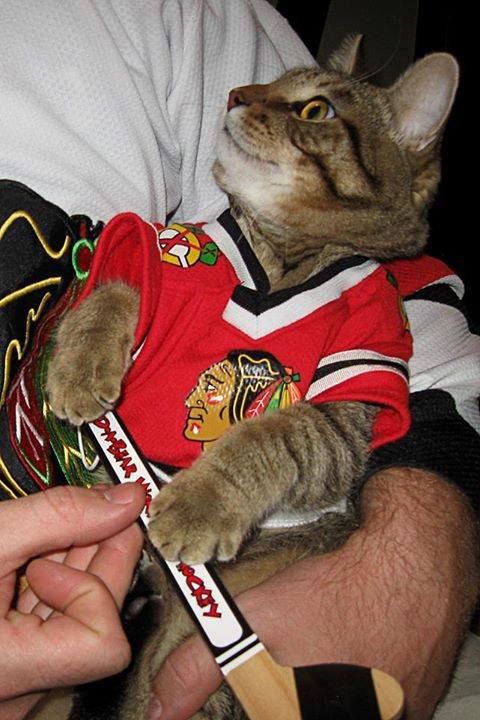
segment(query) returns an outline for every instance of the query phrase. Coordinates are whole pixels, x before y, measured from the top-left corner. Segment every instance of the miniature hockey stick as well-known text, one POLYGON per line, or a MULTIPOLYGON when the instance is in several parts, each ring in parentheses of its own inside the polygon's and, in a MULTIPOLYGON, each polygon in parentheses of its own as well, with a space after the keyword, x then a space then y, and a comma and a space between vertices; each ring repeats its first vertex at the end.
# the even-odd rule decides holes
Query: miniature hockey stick
MULTIPOLYGON (((243 617, 212 567, 208 565, 188 565, 182 562, 168 562, 151 546, 153 552, 166 571, 213 654, 225 678, 251 720, 399 720, 403 709, 403 692, 397 681, 382 671, 352 665, 336 664, 296 668, 284 667, 275 662, 243 617)), ((147 502, 139 520, 146 534, 149 522, 148 507, 163 483, 152 473, 125 427, 112 411, 88 425, 91 435, 114 482, 138 482, 146 488, 147 502)), ((163 482, 167 482, 171 479, 166 475, 163 482)))

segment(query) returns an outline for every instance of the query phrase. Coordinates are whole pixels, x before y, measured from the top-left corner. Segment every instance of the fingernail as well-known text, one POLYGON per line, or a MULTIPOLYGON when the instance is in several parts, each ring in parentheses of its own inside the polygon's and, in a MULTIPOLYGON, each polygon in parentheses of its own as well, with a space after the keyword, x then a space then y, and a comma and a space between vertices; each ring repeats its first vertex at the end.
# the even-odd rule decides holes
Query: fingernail
POLYGON ((109 501, 115 504, 120 504, 124 505, 132 502, 134 497, 134 491, 133 487, 134 483, 128 483, 113 486, 109 488, 103 493, 105 498, 109 501))
POLYGON ((162 705, 156 696, 153 696, 150 702, 147 715, 148 720, 160 720, 162 713, 162 709, 163 711, 162 705))

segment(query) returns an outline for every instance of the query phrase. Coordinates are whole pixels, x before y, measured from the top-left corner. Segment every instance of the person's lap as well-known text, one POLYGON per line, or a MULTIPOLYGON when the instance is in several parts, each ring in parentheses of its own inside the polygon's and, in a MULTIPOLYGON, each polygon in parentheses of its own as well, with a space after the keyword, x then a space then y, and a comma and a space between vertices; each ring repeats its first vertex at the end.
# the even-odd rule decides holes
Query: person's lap
MULTIPOLYGON (((444 699, 438 707, 433 720, 474 720, 478 720, 480 704, 480 637, 470 633, 467 638, 459 658, 456 670, 453 677, 451 685, 444 699)), ((28 720, 67 720, 71 705, 71 698, 68 691, 56 691, 45 705, 38 708, 29 715, 28 720)))
MULTIPOLYGON (((4 100, 0 124, 0 175, 24 182, 69 213, 83 212, 103 221, 118 211, 133 210, 152 220, 163 221, 171 212, 194 219, 210 219, 227 203, 210 176, 216 132, 231 87, 250 82, 268 82, 288 67, 312 62, 308 52, 265 3, 230 2, 228 15, 221 0, 195 4, 195 12, 183 13, 179 0, 147 0, 141 3, 97 2, 98 10, 92 14, 90 3, 31 2, 21 0, 3 7, 0 29, 0 95, 4 100), (252 15, 251 6, 258 7, 258 16, 252 15), (203 208, 206 217, 197 217, 203 208)), ((434 720, 477 719, 480 705, 480 637, 468 636, 449 692, 437 711, 434 720)), ((35 714, 35 720, 53 716, 35 714)))

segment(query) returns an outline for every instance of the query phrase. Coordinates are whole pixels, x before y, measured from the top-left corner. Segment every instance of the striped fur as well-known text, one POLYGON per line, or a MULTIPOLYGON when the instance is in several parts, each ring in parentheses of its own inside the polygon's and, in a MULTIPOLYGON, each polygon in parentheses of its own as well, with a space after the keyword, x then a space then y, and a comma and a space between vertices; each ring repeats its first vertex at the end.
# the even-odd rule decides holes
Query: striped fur
MULTIPOLYGON (((220 140, 214 171, 218 184, 229 194, 235 217, 266 270, 273 290, 292 287, 339 258, 356 254, 382 260, 415 255, 423 250, 427 235, 425 211, 432 200, 439 178, 439 142, 457 85, 457 65, 451 57, 437 54, 420 62, 390 89, 379 89, 346 73, 357 67, 358 40, 344 46, 329 69, 295 69, 271 84, 236 89, 220 140), (310 100, 321 97, 334 109, 334 115, 325 121, 300 117, 310 100)), ((154 505, 150 539, 170 561, 179 558, 189 563, 232 560, 223 570, 224 581, 234 594, 258 583, 301 556, 330 549, 343 540, 354 521, 352 514, 293 531, 258 531, 258 524, 272 509, 326 507, 349 493, 356 478, 361 476, 368 461, 371 427, 377 409, 362 403, 327 403, 317 409, 304 402, 233 427, 189 469, 181 471, 173 484, 164 489, 154 505)), ((172 648, 193 631, 190 622, 156 571, 150 570, 150 583, 164 595, 161 627, 149 639, 130 679, 123 707, 112 710, 112 717, 129 720, 143 718, 150 694, 150 679, 172 648)), ((88 357, 96 352, 102 327, 108 325, 118 299, 108 303, 92 294, 85 314, 89 319, 80 328, 78 315, 75 324, 82 337, 82 354, 88 357)), ((55 397, 62 391, 62 368, 76 350, 67 339, 58 347, 49 372, 49 388, 56 412, 65 414, 63 407, 55 406, 55 397)), ((210 718, 242 717, 240 710, 233 711, 223 692, 212 699, 206 712, 210 718)), ((111 289, 124 296, 124 307, 137 307, 133 289, 118 285, 111 289)), ((356 371, 347 356, 335 358, 341 367, 356 371)), ((88 417, 84 401, 75 410, 74 419, 88 417)), ((319 383, 325 379, 327 368, 319 366, 315 380, 319 383)), ((105 355, 114 352, 118 343, 104 348, 105 355)), ((405 373, 401 363, 391 371, 405 373)), ((86 363, 79 357, 78 366, 82 370, 86 363)))

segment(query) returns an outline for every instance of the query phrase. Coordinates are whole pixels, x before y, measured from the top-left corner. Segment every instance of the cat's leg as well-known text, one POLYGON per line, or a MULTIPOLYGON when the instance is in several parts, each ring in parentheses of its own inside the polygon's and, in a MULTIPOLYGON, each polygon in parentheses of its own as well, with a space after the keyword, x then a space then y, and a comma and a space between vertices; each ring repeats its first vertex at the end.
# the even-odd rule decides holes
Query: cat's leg
POLYGON ((363 472, 369 452, 372 423, 376 409, 361 403, 326 403, 318 408, 302 403, 240 423, 232 427, 214 443, 212 449, 202 454, 190 468, 179 472, 174 482, 164 488, 152 504, 149 534, 153 543, 169 561, 180 559, 189 564, 202 563, 214 558, 225 562, 235 557, 249 531, 273 511, 289 509, 317 509, 334 504, 349 493, 353 480, 363 472))
POLYGON ((123 377, 130 364, 134 335, 138 317, 139 299, 137 292, 125 283, 115 282, 97 287, 78 307, 66 313, 56 332, 56 346, 48 370, 46 387, 50 405, 57 416, 76 425, 95 419, 113 406, 120 394, 123 377))
MULTIPOLYGON (((143 645, 139 653, 135 658, 126 683, 126 687, 117 720, 144 720, 147 716, 148 708, 152 693, 152 682, 164 662, 172 650, 195 632, 195 627, 180 601, 167 584, 163 578, 153 589, 160 592, 163 598, 159 605, 155 622, 156 626, 143 645)), ((150 585, 150 578, 147 577, 147 585, 150 585)))
MULTIPOLYGON (((169 580, 156 563, 144 565, 143 575, 146 586, 155 593, 163 597, 156 618, 157 629, 152 633, 143 646, 130 672, 118 720, 144 720, 151 696, 153 680, 171 651, 195 632, 195 627, 184 607, 171 587, 169 580)), ((295 560, 299 555, 299 544, 295 543, 288 547, 269 547, 268 555, 261 555, 262 538, 254 542, 254 557, 248 560, 224 565, 220 564, 215 567, 231 594, 235 595, 263 581, 295 560)), ((218 691, 212 695, 203 709, 194 715, 195 720, 245 720, 245 715, 233 696, 225 682, 218 691)))
POLYGON ((248 720, 247 716, 228 685, 224 682, 218 690, 210 696, 203 709, 192 717, 195 720, 248 720))

